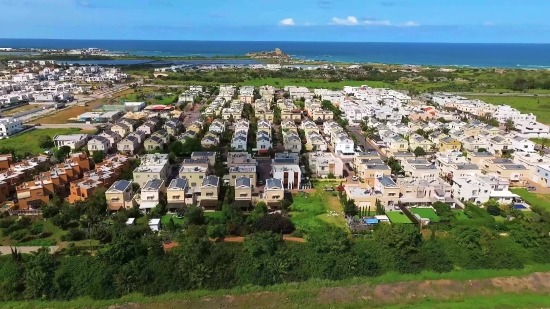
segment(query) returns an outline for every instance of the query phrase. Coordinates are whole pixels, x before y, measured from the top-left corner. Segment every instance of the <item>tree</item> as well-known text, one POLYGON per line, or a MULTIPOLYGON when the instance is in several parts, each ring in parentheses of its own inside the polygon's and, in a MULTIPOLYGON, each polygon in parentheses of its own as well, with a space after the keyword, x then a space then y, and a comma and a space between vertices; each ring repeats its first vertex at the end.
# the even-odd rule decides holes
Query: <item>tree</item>
POLYGON ((56 150, 55 149, 54 155, 56 159, 60 162, 63 162, 66 157, 71 153, 71 148, 68 146, 61 146, 61 147, 56 150))
POLYGON ((413 152, 415 156, 415 157, 419 157, 427 155, 426 154, 426 153, 424 149, 421 147, 419 146, 415 148, 413 152))
POLYGON ((184 150, 183 144, 180 140, 173 142, 169 147, 170 152, 179 157, 183 156, 184 150))
POLYGON ((200 151, 202 148, 201 141, 197 138, 191 138, 186 140, 183 144, 181 151, 182 151, 182 155, 187 156, 191 155, 192 153, 196 151, 200 151))
POLYGON ((40 147, 46 149, 54 147, 54 143, 52 138, 51 137, 47 135, 43 135, 38 138, 38 142, 40 147))
POLYGON ((508 118, 505 122, 504 124, 507 132, 508 132, 515 129, 515 124, 513 120, 514 119, 508 118))
POLYGON ((385 207, 384 207, 379 199, 377 199, 376 202, 376 215, 385 215, 385 207))
POLYGON ((95 163, 99 163, 103 162, 103 161, 105 157, 104 151, 100 150, 98 151, 94 151, 93 155, 92 153, 92 158, 95 163))
POLYGON ((291 220, 287 217, 283 216, 280 214, 268 214, 270 215, 265 215, 257 220, 254 225, 255 228, 261 231, 270 231, 274 233, 288 234, 292 233, 295 229, 294 225, 291 220))
POLYGON ((348 200, 344 200, 342 204, 344 213, 348 216, 353 216, 351 217, 358 215, 359 213, 357 206, 355 205, 355 201, 352 199, 348 200))
POLYGON ((393 175, 397 175, 396 176, 404 173, 403 169, 399 161, 393 157, 389 157, 387 161, 387 164, 390 168, 393 175))
POLYGON ((548 138, 544 137, 540 139, 541 148, 541 152, 544 152, 544 149, 548 141, 548 138))
POLYGON ((215 239, 222 237, 224 237, 226 234, 226 226, 222 224, 217 224, 215 225, 208 225, 207 229, 207 233, 208 237, 215 239))
POLYGON ((238 225, 242 224, 243 220, 244 220, 244 216, 243 212, 241 208, 237 206, 224 204, 222 207, 222 214, 226 222, 231 223, 238 226, 238 225))
POLYGON ((279 234, 267 231, 267 232, 254 233, 246 237, 244 242, 244 246, 247 252, 254 257, 257 257, 265 254, 269 255, 273 255, 282 244, 283 242, 282 236, 279 234))
POLYGON ((203 210, 195 205, 190 205, 186 212, 188 221, 189 224, 200 225, 204 224, 204 214, 203 210))
POLYGON ((383 223, 378 225, 374 234, 375 240, 384 246, 400 251, 400 253, 405 254, 412 252, 422 243, 422 236, 419 231, 418 228, 410 224, 385 224, 383 223))

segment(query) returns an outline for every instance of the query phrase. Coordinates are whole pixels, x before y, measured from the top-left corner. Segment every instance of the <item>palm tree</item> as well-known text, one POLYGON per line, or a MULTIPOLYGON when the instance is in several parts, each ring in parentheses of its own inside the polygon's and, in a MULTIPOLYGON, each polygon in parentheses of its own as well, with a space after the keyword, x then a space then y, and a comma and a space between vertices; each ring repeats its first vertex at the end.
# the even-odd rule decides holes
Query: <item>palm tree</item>
POLYGON ((508 132, 514 129, 515 129, 515 125, 514 121, 510 118, 506 120, 504 126, 505 124, 506 131, 508 132))
POLYGON ((544 137, 540 139, 541 148, 541 152, 545 152, 544 151, 545 146, 548 141, 548 138, 544 137))

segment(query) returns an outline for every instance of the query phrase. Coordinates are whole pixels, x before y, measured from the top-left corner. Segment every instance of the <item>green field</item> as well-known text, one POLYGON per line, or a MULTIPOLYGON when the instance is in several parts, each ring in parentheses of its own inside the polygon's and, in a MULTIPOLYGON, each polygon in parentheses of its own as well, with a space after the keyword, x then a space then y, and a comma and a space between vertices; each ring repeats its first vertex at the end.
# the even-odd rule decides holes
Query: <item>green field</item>
POLYGON ((7 139, 0 140, 0 148, 13 148, 18 154, 23 155, 26 153, 29 153, 33 155, 43 153, 44 149, 41 148, 38 143, 40 137, 45 136, 49 136, 53 139, 54 135, 73 134, 79 133, 82 134, 90 134, 94 132, 88 131, 83 131, 77 128, 64 128, 62 129, 38 129, 23 133, 7 139))
POLYGON ((524 113, 532 113, 537 116, 538 121, 546 124, 550 124, 550 97, 534 96, 478 96, 469 95, 468 98, 474 99, 478 99, 494 105, 505 104, 515 108, 524 113))
POLYGON ((293 197, 293 202, 290 208, 290 214, 292 222, 296 225, 296 229, 301 230, 306 232, 310 232, 318 228, 322 228, 328 224, 345 228, 346 226, 346 220, 341 216, 342 209, 338 198, 327 193, 319 189, 317 192, 309 194, 298 194, 293 197), (327 216, 330 210, 334 211, 339 215, 335 216, 327 216))
POLYGON ((550 211, 550 194, 538 194, 535 192, 530 192, 525 189, 521 188, 522 189, 511 189, 510 191, 518 195, 531 206, 537 206, 542 207, 549 211, 550 211))
POLYGON ((330 82, 326 80, 318 79, 292 79, 270 78, 263 79, 248 80, 240 84, 245 85, 258 86, 267 85, 283 87, 286 86, 302 86, 310 88, 342 88, 345 86, 356 86, 367 85, 371 87, 383 88, 384 87, 391 87, 391 85, 387 83, 376 81, 351 81, 353 80, 334 82, 330 82))
POLYGON ((469 220, 469 218, 465 215, 467 214, 464 214, 463 210, 453 210, 453 212, 455 215, 456 219, 460 221, 463 220, 469 220))
POLYGON ((386 212, 386 214, 392 223, 397 224, 401 223, 404 224, 408 224, 413 222, 404 214, 400 211, 388 211, 390 212, 386 212))
POLYGON ((419 215, 421 218, 425 218, 430 219, 431 222, 438 222, 441 220, 440 219, 437 215, 433 209, 429 208, 410 208, 411 213, 419 215))

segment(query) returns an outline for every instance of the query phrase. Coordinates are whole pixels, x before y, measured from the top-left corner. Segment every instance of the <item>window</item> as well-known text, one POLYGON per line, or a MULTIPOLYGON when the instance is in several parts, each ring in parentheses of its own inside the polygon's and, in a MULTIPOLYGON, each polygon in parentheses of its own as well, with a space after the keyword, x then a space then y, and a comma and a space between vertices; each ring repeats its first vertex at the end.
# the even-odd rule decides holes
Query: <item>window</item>
POLYGON ((192 188, 193 187, 196 187, 198 185, 195 183, 191 183, 192 188))
POLYGON ((232 175, 232 179, 236 179, 236 175, 232 175))
POLYGON ((200 174, 199 179, 203 179, 203 177, 205 176, 201 175, 200 174))

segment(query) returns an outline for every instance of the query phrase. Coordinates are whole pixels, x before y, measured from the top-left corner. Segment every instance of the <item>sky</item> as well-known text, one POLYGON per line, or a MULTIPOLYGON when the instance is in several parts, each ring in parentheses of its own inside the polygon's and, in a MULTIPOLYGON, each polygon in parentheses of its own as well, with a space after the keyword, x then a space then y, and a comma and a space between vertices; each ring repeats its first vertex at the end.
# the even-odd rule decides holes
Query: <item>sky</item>
POLYGON ((3 14, 0 23, 0 38, 102 39, 264 41, 341 41, 364 42, 446 42, 497 43, 550 43, 550 17, 550 1, 545 0, 333 0, 7 0, 0 0, 0 10, 3 14))

